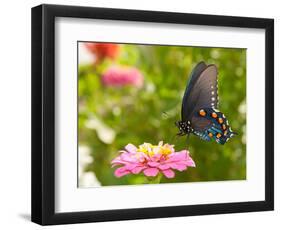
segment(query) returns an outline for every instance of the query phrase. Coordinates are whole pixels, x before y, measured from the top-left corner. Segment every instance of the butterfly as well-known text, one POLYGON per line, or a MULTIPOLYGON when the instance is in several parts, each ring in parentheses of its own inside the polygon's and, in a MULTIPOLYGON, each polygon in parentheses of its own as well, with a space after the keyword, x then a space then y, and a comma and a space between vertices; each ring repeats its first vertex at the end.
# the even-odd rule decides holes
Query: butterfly
POLYGON ((199 62, 195 67, 191 73, 182 101, 181 116, 181 120, 175 123, 179 130, 178 135, 182 136, 185 135, 193 134, 206 141, 214 140, 218 143, 223 145, 232 137, 237 133, 232 131, 227 119, 223 113, 218 110, 218 93, 217 78, 218 72, 217 67, 213 64, 207 65, 203 62, 199 62))

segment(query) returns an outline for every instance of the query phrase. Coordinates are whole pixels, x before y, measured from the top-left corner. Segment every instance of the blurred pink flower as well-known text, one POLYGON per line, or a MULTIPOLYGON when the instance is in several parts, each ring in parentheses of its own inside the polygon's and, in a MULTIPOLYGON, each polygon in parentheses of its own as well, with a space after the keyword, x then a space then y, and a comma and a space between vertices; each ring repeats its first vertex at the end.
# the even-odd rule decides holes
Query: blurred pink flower
POLYGON ((145 143, 139 146, 138 148, 132 144, 128 144, 125 148, 125 150, 120 151, 120 155, 114 159, 111 163, 113 167, 118 166, 122 166, 115 170, 115 177, 121 177, 128 174, 138 174, 143 172, 145 176, 152 177, 157 176, 160 172, 168 178, 174 178, 175 174, 174 170, 183 171, 190 167, 195 167, 195 163, 189 155, 189 152, 186 150, 175 152, 173 145, 165 144, 161 141, 158 145, 153 145, 149 143, 145 143))
POLYGON ((133 67, 121 67, 113 66, 106 70, 106 71, 102 76, 102 81, 104 85, 109 86, 119 86, 132 85, 137 87, 141 87, 143 84, 143 76, 141 72, 137 69, 133 67))
POLYGON ((114 59, 119 55, 120 49, 120 45, 111 43, 85 43, 86 48, 93 54, 96 56, 97 60, 98 61, 102 60, 106 58, 114 59))

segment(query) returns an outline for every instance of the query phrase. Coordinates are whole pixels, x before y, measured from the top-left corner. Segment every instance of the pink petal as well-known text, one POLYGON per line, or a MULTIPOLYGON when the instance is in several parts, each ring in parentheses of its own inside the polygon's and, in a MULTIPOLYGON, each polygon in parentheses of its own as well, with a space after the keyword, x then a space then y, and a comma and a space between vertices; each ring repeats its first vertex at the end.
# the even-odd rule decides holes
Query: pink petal
POLYGON ((168 162, 181 161, 187 160, 188 154, 189 153, 185 150, 181 150, 183 151, 173 153, 171 154, 169 159, 167 160, 168 162))
POLYGON ((162 164, 157 167, 161 170, 165 170, 170 168, 170 164, 162 164))
POLYGON ((157 167, 159 164, 160 163, 156 162, 151 161, 147 163, 148 166, 153 167, 157 167))
POLYGON ((190 167, 196 167, 195 163, 191 157, 190 156, 187 162, 187 165, 190 167))
POLYGON ((127 153, 122 153, 120 157, 121 161, 126 162, 135 163, 139 162, 138 158, 134 156, 136 155, 135 154, 127 153))
POLYGON ((116 165, 125 164, 126 162, 122 160, 121 159, 119 155, 118 157, 117 157, 111 161, 111 164, 114 164, 112 166, 114 167, 116 165))
POLYGON ((137 147, 132 144, 128 144, 127 146, 126 144, 125 150, 126 150, 131 153, 135 153, 137 151, 137 147))
POLYGON ((161 159, 162 155, 163 154, 155 154, 149 158, 151 159, 149 160, 156 162, 157 162, 161 159))
POLYGON ((195 167, 195 165, 193 161, 177 161, 179 162, 174 162, 168 163, 170 162, 166 163, 166 162, 158 166, 159 169, 162 170, 171 169, 169 168, 178 170, 180 171, 183 171, 187 169, 187 166, 194 167, 195 167))
POLYGON ((137 174, 141 172, 142 170, 146 168, 147 167, 141 166, 137 166, 139 167, 136 167, 130 171, 134 174, 137 174))
POLYGON ((166 176, 164 177, 170 178, 174 178, 175 174, 174 171, 170 170, 172 169, 166 169, 168 170, 163 170, 162 173, 166 176))
POLYGON ((126 169, 130 171, 139 166, 141 165, 134 163, 129 163, 125 165, 126 169))
POLYGON ((162 170, 165 170, 170 168, 175 169, 182 171, 186 169, 186 165, 185 162, 171 162, 173 163, 167 163, 160 165, 162 166, 157 167, 162 170))
POLYGON ((184 164, 174 164, 172 168, 180 171, 183 171, 187 169, 187 166, 184 164))
POLYGON ((114 173, 116 177, 121 177, 130 173, 131 172, 127 170, 126 167, 122 167, 117 169, 116 169, 114 173))
POLYGON ((138 159, 142 160, 146 159, 149 160, 150 158, 148 155, 142 152, 137 152, 138 156, 138 159))
POLYGON ((153 177, 157 175, 159 171, 157 168, 148 168, 143 171, 146 176, 153 176, 153 177))

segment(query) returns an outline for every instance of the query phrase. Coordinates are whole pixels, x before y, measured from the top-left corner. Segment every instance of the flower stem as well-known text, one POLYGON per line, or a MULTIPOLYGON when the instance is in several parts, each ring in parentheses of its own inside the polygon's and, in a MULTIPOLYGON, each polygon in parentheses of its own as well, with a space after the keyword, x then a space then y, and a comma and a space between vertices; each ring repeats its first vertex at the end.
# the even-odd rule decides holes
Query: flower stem
POLYGON ((147 182, 145 183, 150 184, 160 184, 161 178, 162 178, 162 174, 160 173, 155 177, 147 177, 147 182))

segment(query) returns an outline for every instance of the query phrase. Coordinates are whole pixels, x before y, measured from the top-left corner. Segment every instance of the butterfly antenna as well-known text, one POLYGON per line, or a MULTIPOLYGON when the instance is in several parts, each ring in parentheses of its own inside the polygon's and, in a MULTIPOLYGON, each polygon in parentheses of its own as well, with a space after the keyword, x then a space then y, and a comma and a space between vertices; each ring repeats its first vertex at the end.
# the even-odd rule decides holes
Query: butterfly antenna
POLYGON ((168 113, 164 111, 163 113, 162 111, 162 118, 164 119, 168 119, 169 118, 169 114, 168 113))

